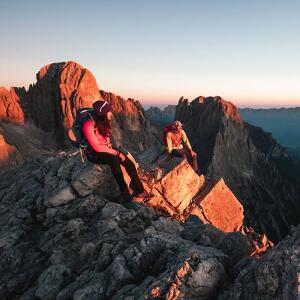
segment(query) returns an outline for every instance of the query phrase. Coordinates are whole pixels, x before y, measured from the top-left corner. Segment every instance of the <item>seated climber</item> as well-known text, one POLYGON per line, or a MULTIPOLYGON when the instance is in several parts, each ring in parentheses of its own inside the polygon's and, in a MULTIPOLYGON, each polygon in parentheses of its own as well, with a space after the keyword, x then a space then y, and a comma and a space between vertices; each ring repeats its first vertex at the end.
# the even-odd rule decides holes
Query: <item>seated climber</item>
POLYGON ((145 189, 138 175, 135 165, 126 154, 117 149, 113 148, 110 141, 111 130, 111 126, 113 115, 111 111, 111 107, 109 103, 102 100, 100 100, 93 103, 94 111, 90 119, 85 122, 82 127, 83 134, 88 143, 86 154, 88 160, 93 163, 102 164, 108 164, 110 167, 119 187, 121 194, 113 200, 124 202, 131 201, 133 196, 138 197, 147 197, 151 196, 145 189), (131 179, 130 187, 131 185, 134 193, 131 195, 122 173, 121 165, 123 165, 131 179))
POLYGON ((197 158, 197 154, 193 151, 187 136, 185 132, 182 128, 182 123, 179 121, 175 121, 174 123, 169 125, 164 128, 165 140, 166 145, 167 147, 167 151, 170 155, 174 156, 181 157, 188 160, 195 172, 198 172, 197 158), (186 148, 183 147, 182 142, 183 141, 184 143, 186 148))

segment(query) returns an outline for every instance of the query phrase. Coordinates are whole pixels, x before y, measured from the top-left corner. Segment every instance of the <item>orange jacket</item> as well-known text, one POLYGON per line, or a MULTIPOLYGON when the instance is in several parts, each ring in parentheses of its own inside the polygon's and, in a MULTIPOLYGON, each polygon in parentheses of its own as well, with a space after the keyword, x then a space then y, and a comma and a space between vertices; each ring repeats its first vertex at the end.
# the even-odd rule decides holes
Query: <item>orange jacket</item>
POLYGON ((183 141, 185 145, 188 150, 192 150, 192 148, 189 141, 187 136, 184 130, 180 129, 182 130, 177 133, 172 131, 167 132, 166 137, 167 147, 168 153, 171 153, 173 149, 181 149, 183 148, 182 141, 183 141))

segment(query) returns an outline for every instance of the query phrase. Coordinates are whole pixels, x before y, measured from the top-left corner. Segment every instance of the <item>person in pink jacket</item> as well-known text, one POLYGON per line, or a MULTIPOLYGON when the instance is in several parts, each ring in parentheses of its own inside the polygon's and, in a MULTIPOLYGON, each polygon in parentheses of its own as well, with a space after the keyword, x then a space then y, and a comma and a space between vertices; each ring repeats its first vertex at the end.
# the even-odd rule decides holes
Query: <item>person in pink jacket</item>
POLYGON ((111 129, 111 124, 113 116, 110 104, 102 99, 93 103, 94 112, 92 118, 85 122, 82 128, 84 136, 88 143, 88 147, 86 153, 87 158, 90 162, 100 164, 108 164, 111 168, 113 174, 118 184, 121 193, 118 199, 121 198, 125 202, 131 200, 132 196, 141 197, 145 197, 150 196, 144 189, 143 185, 139 177, 134 163, 128 158, 126 154, 117 149, 113 148, 110 141, 111 129), (131 179, 131 185, 133 189, 133 195, 131 195, 123 176, 121 165, 123 165, 131 179))

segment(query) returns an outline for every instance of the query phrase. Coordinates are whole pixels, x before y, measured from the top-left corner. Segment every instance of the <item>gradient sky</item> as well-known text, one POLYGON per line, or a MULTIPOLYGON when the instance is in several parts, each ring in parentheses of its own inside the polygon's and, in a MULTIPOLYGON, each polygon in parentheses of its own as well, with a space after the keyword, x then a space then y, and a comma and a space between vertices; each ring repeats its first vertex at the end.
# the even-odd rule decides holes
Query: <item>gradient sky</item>
POLYGON ((35 81, 35 75, 42 66, 52 62, 73 60, 92 71, 101 89, 113 92, 126 98, 131 97, 139 100, 144 104, 159 104, 176 103, 181 95, 192 100, 198 96, 219 95, 239 106, 265 107, 276 106, 300 106, 300 1, 264 0, 223 0, 191 1, 175 0, 145 1, 141 0, 71 1, 31 1, 0 0, 0 86, 27 86, 35 81))

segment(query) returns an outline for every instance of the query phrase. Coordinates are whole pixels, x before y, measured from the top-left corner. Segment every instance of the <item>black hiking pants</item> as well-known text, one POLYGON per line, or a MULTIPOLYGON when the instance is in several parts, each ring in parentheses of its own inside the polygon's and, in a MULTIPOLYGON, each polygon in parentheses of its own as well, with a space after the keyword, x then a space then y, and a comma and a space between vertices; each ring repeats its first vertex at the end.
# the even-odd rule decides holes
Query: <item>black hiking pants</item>
POLYGON ((181 149, 173 149, 171 154, 174 156, 179 157, 183 157, 181 158, 187 159, 187 160, 190 164, 196 173, 198 171, 197 156, 197 155, 193 157, 190 153, 189 151, 184 148, 181 149))
POLYGON ((135 192, 140 193, 144 191, 143 185, 139 177, 134 163, 125 155, 126 158, 125 161, 121 162, 121 159, 117 156, 104 152, 87 151, 86 155, 88 160, 93 163, 102 164, 108 164, 111 168, 112 173, 117 182, 121 193, 126 192, 128 189, 126 182, 125 182, 121 168, 121 165, 123 165, 131 179, 131 183, 130 184, 135 192))

